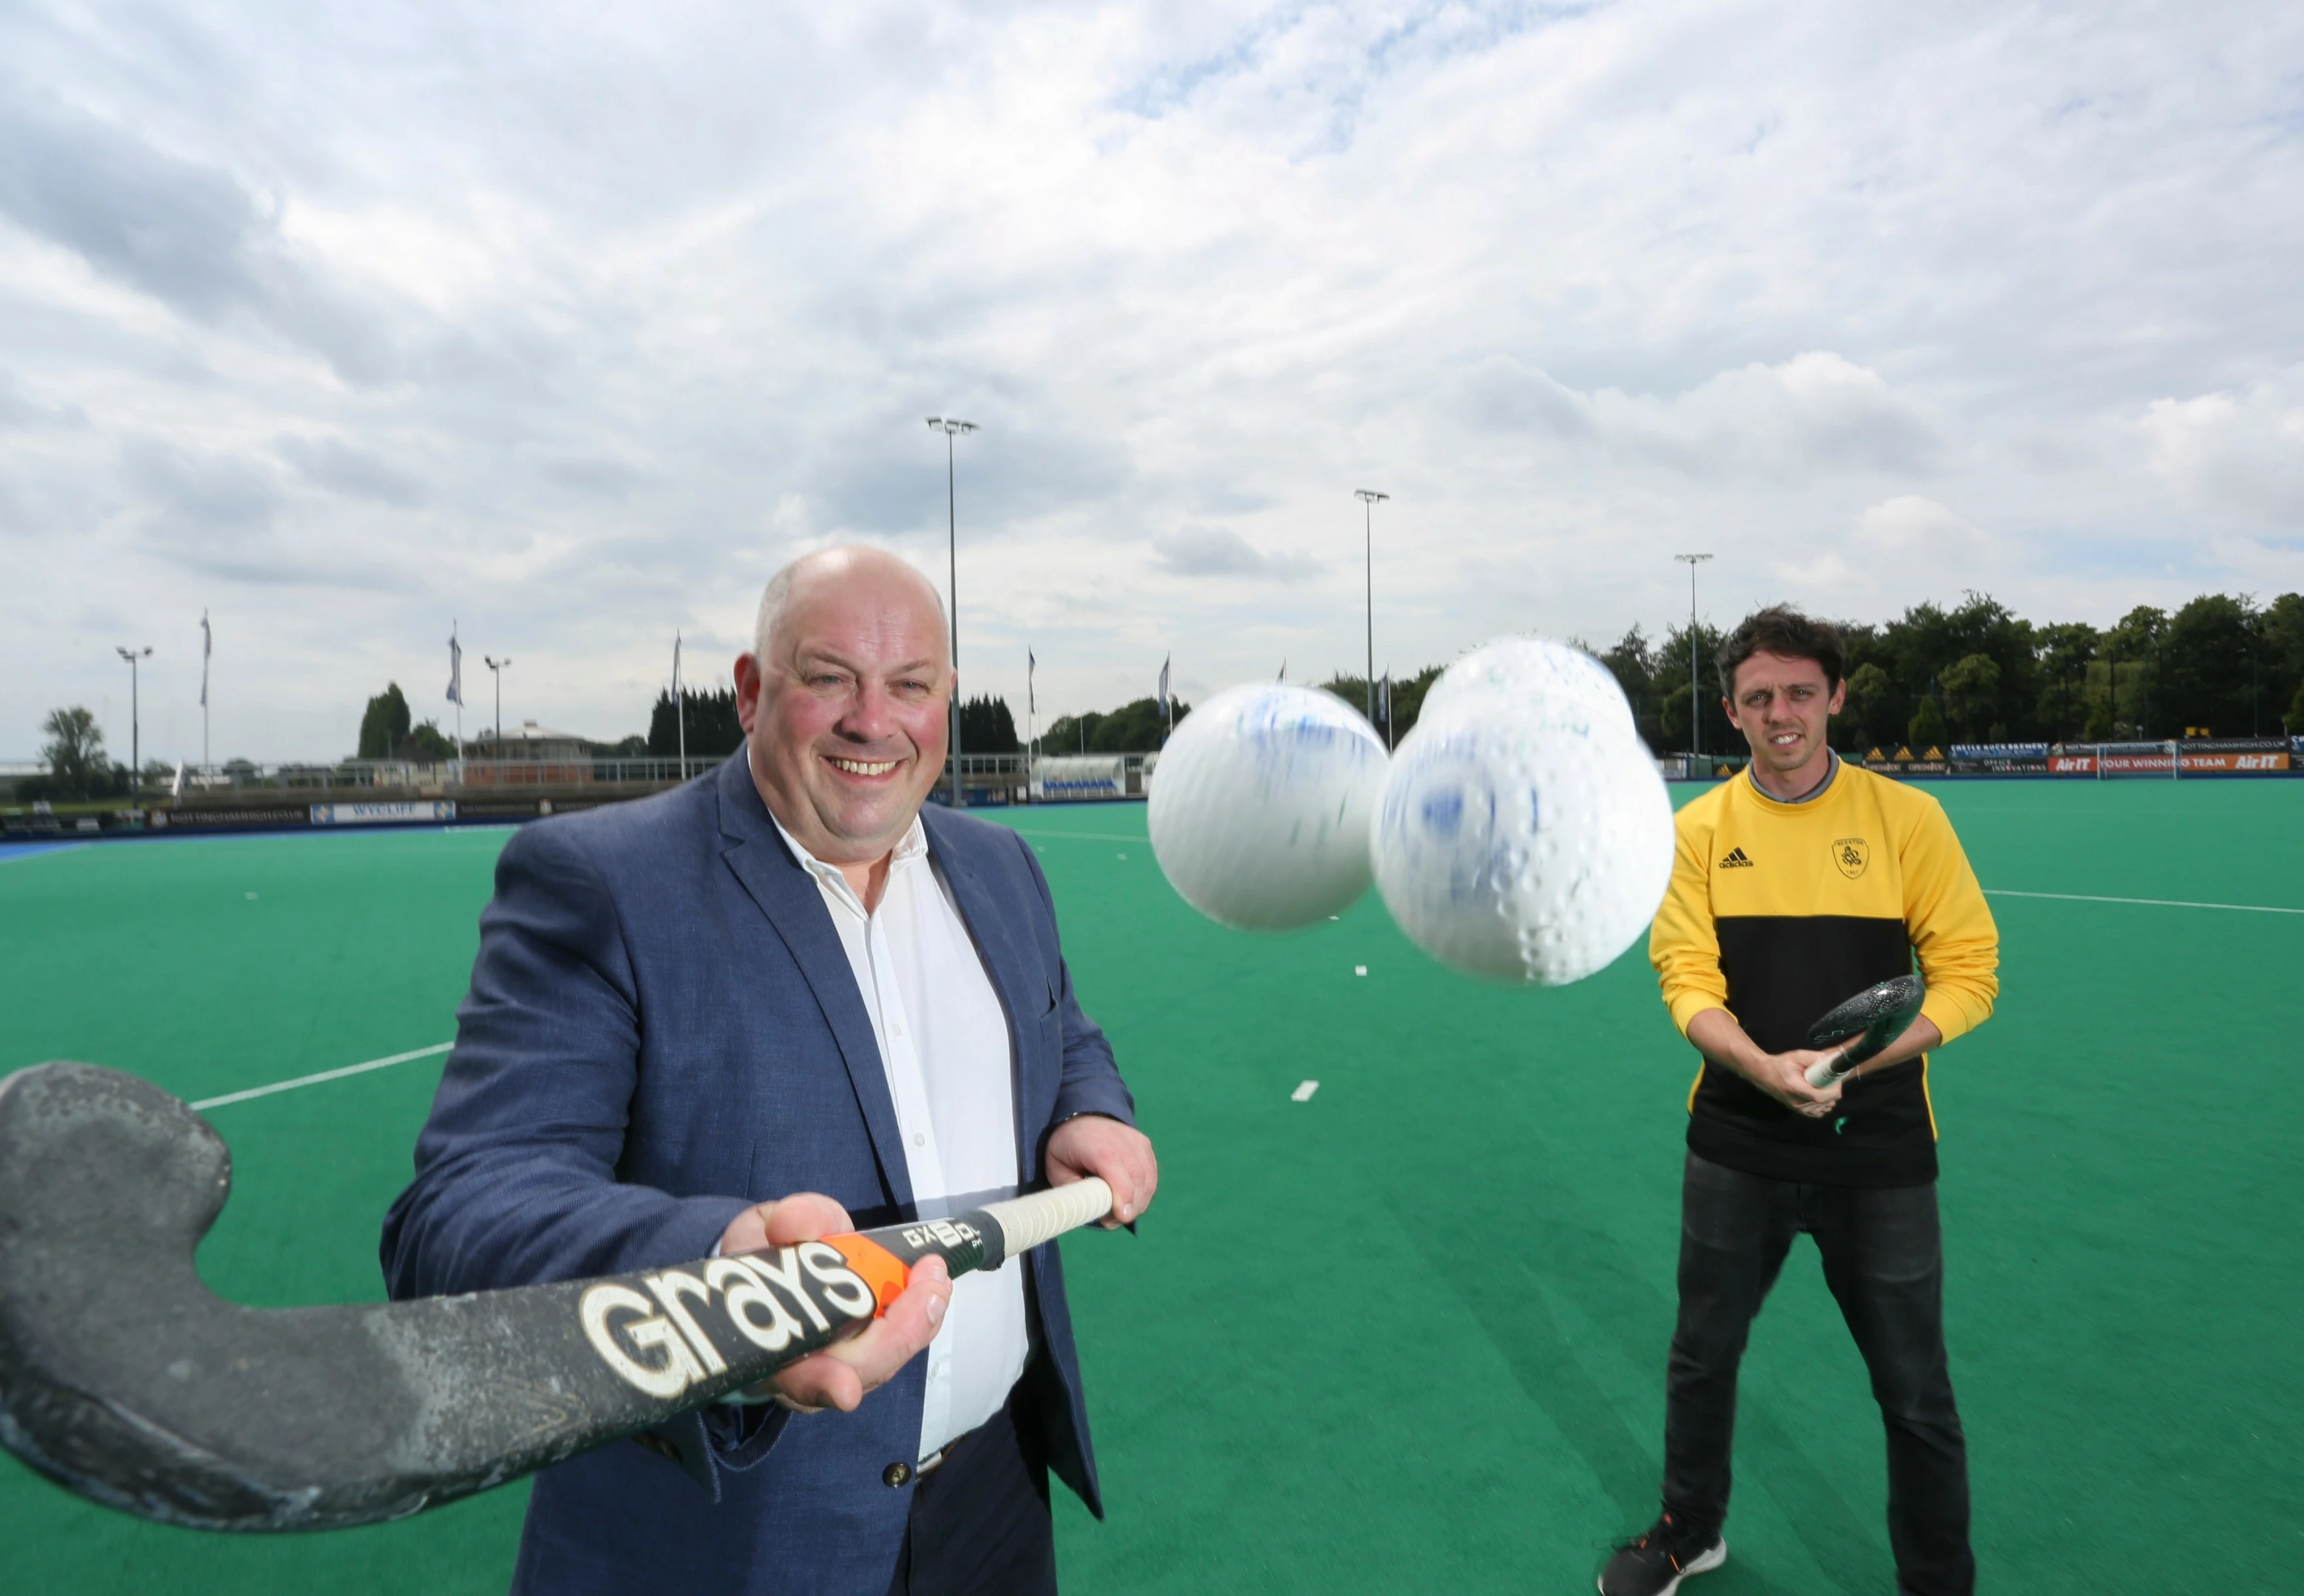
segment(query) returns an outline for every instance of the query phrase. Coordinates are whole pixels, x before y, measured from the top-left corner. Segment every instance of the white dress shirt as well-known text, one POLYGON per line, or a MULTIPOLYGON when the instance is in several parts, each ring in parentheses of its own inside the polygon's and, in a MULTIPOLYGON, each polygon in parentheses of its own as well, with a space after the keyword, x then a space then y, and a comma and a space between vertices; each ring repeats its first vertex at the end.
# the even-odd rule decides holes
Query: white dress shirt
MULTIPOLYGON (((1012 1194, 1020 1177, 1010 1034, 1004 1011, 917 818, 894 851, 881 901, 870 913, 837 866, 817 860, 777 822, 785 844, 818 883, 870 1019, 894 1104, 916 1205, 925 1217, 955 1211, 946 1199, 1012 1194)), ((923 1461, 997 1413, 1022 1373, 1029 1352, 1021 1265, 957 1278, 940 1333, 930 1346, 919 1448, 923 1461)))

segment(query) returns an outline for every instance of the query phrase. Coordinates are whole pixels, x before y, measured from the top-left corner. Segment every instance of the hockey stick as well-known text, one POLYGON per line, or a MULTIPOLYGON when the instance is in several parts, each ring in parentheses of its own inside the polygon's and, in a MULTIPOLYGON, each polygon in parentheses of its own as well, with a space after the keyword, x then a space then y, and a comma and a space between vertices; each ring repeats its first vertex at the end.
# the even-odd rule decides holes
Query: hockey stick
POLYGON ((913 1264, 937 1255, 953 1275, 990 1268, 1110 1211, 1111 1192, 1096 1177, 955 1216, 627 1275, 393 1303, 254 1311, 216 1298, 198 1278, 192 1254, 230 1193, 229 1155, 220 1137, 181 1100, 135 1077, 89 1065, 47 1064, 0 1079, 0 1445, 70 1490, 132 1515, 187 1527, 256 1532, 324 1529, 398 1518, 494 1487, 614 1439, 640 1432, 754 1381, 862 1328, 901 1293, 913 1264))
POLYGON ((1920 976, 1911 974, 1880 982, 1832 1009, 1811 1026, 1806 1040, 1810 1049, 1845 1044, 1836 1057, 1818 1060, 1806 1073, 1808 1085, 1820 1090, 1840 1081, 1898 1040, 1917 1018, 1927 993, 1920 976))

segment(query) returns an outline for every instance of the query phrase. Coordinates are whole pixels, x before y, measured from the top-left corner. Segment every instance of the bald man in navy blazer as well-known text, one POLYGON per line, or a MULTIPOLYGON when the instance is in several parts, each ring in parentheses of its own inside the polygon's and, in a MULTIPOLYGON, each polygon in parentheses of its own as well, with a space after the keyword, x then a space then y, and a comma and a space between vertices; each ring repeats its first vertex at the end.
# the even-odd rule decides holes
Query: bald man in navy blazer
MULTIPOLYGON (((480 1290, 640 1269, 968 1208, 988 1197, 1100 1175, 1115 1192, 1114 1223, 1132 1221, 1154 1197, 1157 1167, 1104 1036, 1075 1002, 1047 887, 1029 845, 1012 831, 924 804, 944 768, 955 675, 935 589, 893 556, 853 548, 811 556, 780 572, 763 597, 754 649, 735 665, 746 747, 713 774, 664 795, 529 826, 504 847, 456 1043, 416 1153, 416 1177, 386 1218, 381 1257, 394 1297, 480 1290)), ((933 1263, 867 1331, 729 1402, 547 1470, 535 1481, 513 1581, 515 1592, 860 1596, 1054 1592, 1049 1473, 1103 1512, 1059 1256, 1050 1244, 1001 1270, 951 1280, 933 1263)))

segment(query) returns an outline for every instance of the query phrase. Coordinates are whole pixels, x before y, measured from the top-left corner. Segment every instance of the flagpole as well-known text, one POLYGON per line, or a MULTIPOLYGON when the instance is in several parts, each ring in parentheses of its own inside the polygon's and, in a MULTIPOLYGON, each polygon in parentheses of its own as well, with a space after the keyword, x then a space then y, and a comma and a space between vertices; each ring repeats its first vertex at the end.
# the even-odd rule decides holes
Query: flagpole
POLYGON ((203 672, 200 702, 203 712, 203 768, 211 764, 209 729, 209 657, 212 650, 212 634, 208 610, 204 608, 201 624, 203 632, 203 672))
POLYGON ((462 728, 462 710, 464 706, 461 680, 461 649, 458 621, 452 617, 451 658, 451 680, 446 696, 456 707, 456 741, 454 753, 457 780, 461 784, 462 764, 466 756, 462 728))
POLYGON ((678 755, 680 762, 680 781, 684 782, 687 778, 685 743, 684 698, 681 677, 681 633, 676 628, 673 691, 675 705, 678 755))
POLYGON ((1386 501, 1390 496, 1386 493, 1362 488, 1355 490, 1355 496, 1364 504, 1364 549, 1366 588, 1367 654, 1367 707, 1372 721, 1374 710, 1372 544, 1372 508, 1374 503, 1386 501))

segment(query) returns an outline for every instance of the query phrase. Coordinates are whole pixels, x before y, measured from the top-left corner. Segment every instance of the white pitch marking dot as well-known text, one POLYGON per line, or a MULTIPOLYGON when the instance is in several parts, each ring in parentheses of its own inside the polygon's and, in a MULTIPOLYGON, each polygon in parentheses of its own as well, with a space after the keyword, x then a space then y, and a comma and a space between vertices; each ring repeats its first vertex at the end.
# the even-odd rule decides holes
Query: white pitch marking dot
POLYGON ((1357 977, 1365 977, 1368 973, 1368 967, 1364 964, 1354 966, 1354 972, 1357 977))
POLYGON ((251 891, 244 894, 246 900, 255 900, 258 898, 258 894, 251 891))
POLYGON ((1320 1083, 1316 1080, 1305 1080, 1291 1094, 1292 1102, 1308 1102, 1317 1090, 1320 1083))

